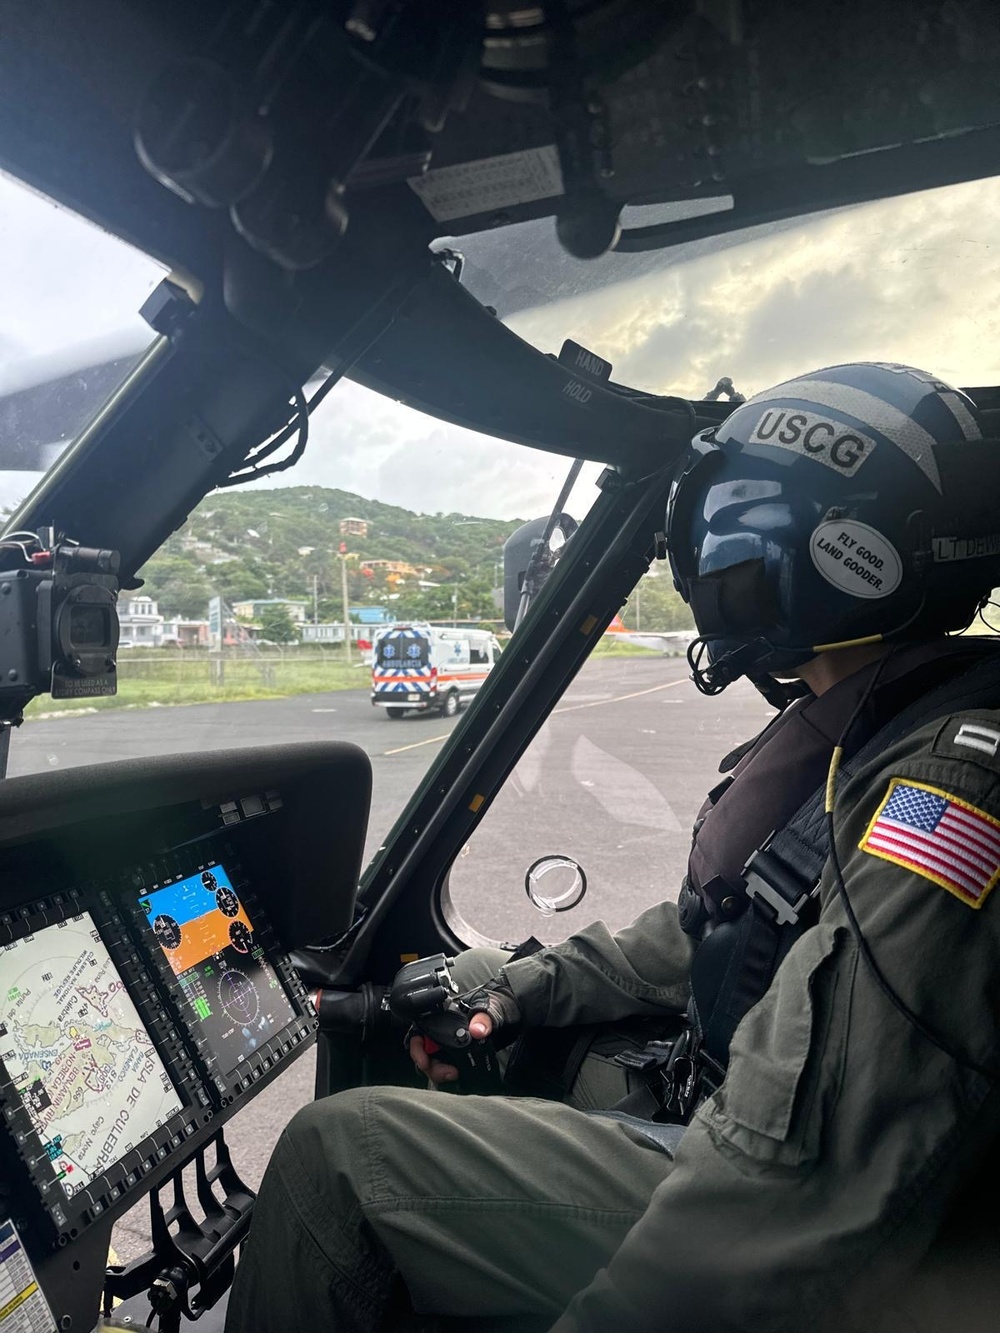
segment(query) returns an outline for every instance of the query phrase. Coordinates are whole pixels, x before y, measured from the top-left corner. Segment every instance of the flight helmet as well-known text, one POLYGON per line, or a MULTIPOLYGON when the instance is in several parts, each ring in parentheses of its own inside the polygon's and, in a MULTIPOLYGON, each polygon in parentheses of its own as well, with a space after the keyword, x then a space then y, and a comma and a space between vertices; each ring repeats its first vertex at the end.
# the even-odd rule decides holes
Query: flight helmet
POLYGON ((854 363, 817 370, 760 393, 737 408, 720 426, 696 435, 672 485, 667 512, 667 541, 675 586, 692 610, 699 634, 688 653, 697 685, 714 694, 742 675, 760 683, 788 674, 824 650, 867 642, 920 638, 966 627, 1000 577, 1000 440, 986 438, 989 419, 967 394, 916 368, 886 363, 854 363))

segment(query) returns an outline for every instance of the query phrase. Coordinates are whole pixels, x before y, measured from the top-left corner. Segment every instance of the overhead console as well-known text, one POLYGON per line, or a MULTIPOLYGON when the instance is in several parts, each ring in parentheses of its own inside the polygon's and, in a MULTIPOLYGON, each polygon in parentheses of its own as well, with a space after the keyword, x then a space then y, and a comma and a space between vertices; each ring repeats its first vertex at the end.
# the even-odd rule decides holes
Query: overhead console
POLYGON ((104 1265, 79 1260, 105 1254, 113 1220, 204 1148, 228 1119, 313 1042, 317 1017, 288 958, 289 949, 340 935, 351 925, 368 814, 371 770, 366 756, 352 745, 293 745, 93 766, 0 783, 0 1220, 37 1278, 38 1291, 25 1299, 48 1302, 53 1324, 40 1312, 38 1327, 92 1328, 97 1321, 104 1265))

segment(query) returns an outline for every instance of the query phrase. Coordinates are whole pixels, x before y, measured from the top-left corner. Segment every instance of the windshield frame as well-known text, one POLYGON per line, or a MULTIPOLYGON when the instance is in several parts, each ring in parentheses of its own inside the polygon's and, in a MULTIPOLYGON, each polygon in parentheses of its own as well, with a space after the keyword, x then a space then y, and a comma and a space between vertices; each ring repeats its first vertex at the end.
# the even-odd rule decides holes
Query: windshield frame
POLYGON ((437 936, 444 934, 455 949, 465 947, 442 912, 442 891, 450 865, 489 807, 491 801, 600 638, 613 616, 656 554, 655 534, 662 526, 673 466, 666 466, 647 477, 627 484, 609 473, 597 499, 566 547, 565 552, 467 711, 424 776, 361 877, 356 923, 341 941, 326 943, 338 956, 331 970, 330 985, 351 985, 364 974, 371 945, 387 913, 404 892, 410 909, 425 913, 437 936), (414 876, 428 892, 414 894, 414 876))

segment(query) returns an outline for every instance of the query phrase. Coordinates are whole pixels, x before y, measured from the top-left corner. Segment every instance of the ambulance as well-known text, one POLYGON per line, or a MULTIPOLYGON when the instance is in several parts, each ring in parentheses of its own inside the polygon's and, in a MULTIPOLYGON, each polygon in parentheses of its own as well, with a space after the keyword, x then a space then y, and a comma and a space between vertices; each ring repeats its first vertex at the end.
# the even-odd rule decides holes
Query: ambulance
POLYGON ((389 719, 399 719, 407 712, 435 712, 451 718, 478 692, 500 655, 500 646, 492 631, 434 626, 426 623, 394 624, 378 632, 374 643, 371 703, 384 708, 389 719))

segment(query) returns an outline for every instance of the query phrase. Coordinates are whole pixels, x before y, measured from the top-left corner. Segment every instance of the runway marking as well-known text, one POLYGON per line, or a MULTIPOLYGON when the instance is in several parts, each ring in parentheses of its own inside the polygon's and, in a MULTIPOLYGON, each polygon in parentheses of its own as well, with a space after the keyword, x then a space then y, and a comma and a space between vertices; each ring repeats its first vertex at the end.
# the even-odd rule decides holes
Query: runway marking
POLYGON ((382 752, 380 757, 394 755, 427 745, 440 742, 447 739, 451 732, 437 737, 430 738, 382 752))
POLYGON ((611 703, 623 701, 690 683, 686 677, 679 680, 669 682, 620 696, 616 696, 591 702, 566 706, 554 709, 552 714, 560 714, 571 711, 596 707, 611 703))
MULTIPOLYGON (((611 696, 591 702, 571 705, 552 710, 554 715, 581 709, 591 708, 635 698, 689 683, 687 677, 619 696, 611 696)), ((424 746, 446 740, 451 733, 430 738, 414 743, 382 752, 379 757, 391 756, 424 746)))

